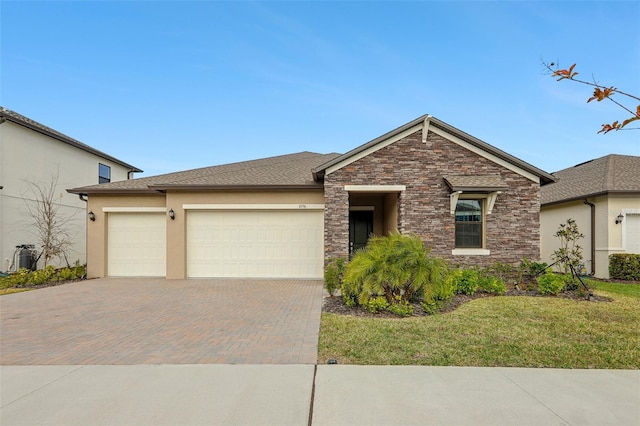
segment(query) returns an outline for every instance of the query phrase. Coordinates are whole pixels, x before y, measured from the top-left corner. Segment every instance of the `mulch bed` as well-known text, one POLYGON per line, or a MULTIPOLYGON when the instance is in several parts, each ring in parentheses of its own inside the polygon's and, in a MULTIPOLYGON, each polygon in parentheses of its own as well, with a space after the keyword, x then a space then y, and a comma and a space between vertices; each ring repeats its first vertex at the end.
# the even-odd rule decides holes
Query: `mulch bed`
MULTIPOLYGON (((350 307, 344 304, 342 299, 339 295, 332 297, 325 297, 322 312, 359 317, 380 318, 399 318, 401 317, 387 311, 381 311, 375 314, 368 311, 360 306, 350 307)), ((536 291, 527 290, 509 289, 504 296, 520 296, 541 297, 571 299, 584 302, 611 302, 611 298, 600 296, 595 294, 586 299, 583 293, 576 291, 567 291, 563 292, 557 296, 552 296, 542 295, 536 291)), ((444 313, 453 311, 461 305, 472 300, 489 297, 503 297, 479 292, 471 296, 460 294, 455 296, 441 312, 444 313)), ((430 315, 423 310, 419 303, 413 303, 414 310, 413 317, 420 317, 430 315)))

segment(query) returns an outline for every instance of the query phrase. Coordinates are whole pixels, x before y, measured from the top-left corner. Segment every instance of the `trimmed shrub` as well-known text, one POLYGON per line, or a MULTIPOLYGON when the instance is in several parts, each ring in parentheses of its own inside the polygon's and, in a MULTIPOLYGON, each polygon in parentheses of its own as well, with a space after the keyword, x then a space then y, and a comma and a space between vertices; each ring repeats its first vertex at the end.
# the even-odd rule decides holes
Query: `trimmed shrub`
POLYGON ((364 305, 365 309, 372 313, 376 313, 383 310, 387 309, 389 306, 389 304, 383 296, 379 296, 374 298, 369 299, 364 305))
POLYGON ((44 269, 32 271, 25 268, 21 268, 15 273, 0 279, 0 284, 3 288, 12 287, 29 287, 55 282, 76 280, 85 278, 86 274, 86 267, 76 262, 75 266, 71 268, 68 267, 57 270, 50 264, 44 269))
POLYGON ((478 289, 483 292, 491 294, 504 295, 507 291, 507 287, 502 278, 489 275, 480 275, 478 283, 478 289))
POLYGON ((333 258, 328 261, 324 274, 325 288, 332 298, 336 291, 341 288, 346 262, 345 258, 333 258))
POLYGON ((536 277, 542 274, 547 268, 548 264, 544 262, 538 262, 532 261, 527 258, 523 258, 517 269, 517 279, 519 283, 526 283, 534 281, 536 277))
POLYGON ((456 295, 455 278, 455 273, 461 271, 457 270, 448 276, 446 280, 439 281, 428 287, 424 295, 424 301, 420 303, 424 311, 430 314, 434 314, 440 312, 451 300, 456 295))
POLYGON ((556 295, 560 293, 564 287, 566 282, 566 276, 557 274, 550 270, 547 270, 546 274, 540 275, 537 279, 539 292, 544 295, 548 294, 552 295, 556 295))
POLYGON ((613 254, 609 256, 609 271, 610 277, 614 279, 640 281, 640 254, 627 254, 619 253, 617 254, 613 254))
POLYGON ((456 291, 456 294, 462 294, 471 295, 475 294, 478 289, 479 283, 479 273, 478 269, 474 268, 469 268, 471 269, 466 269, 455 271, 453 278, 456 291))
POLYGON ((403 317, 408 316, 413 314, 414 310, 413 306, 407 301, 400 300, 402 299, 397 297, 396 303, 391 304, 387 308, 388 311, 398 316, 403 317))

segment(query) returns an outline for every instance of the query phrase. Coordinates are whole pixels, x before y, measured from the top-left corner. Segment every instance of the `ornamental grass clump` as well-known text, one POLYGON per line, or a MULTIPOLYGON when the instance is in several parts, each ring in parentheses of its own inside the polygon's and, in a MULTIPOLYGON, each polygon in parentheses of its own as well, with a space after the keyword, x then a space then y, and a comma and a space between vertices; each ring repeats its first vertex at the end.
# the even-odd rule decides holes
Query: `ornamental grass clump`
POLYGON ((421 301, 434 290, 430 287, 447 280, 448 268, 444 260, 431 257, 418 236, 410 235, 392 234, 384 237, 375 236, 370 239, 366 247, 362 250, 358 251, 346 267, 341 292, 345 303, 349 306, 359 305, 364 306, 370 306, 370 300, 383 297, 389 305, 386 309, 391 312, 409 314, 406 306, 417 299, 421 301))

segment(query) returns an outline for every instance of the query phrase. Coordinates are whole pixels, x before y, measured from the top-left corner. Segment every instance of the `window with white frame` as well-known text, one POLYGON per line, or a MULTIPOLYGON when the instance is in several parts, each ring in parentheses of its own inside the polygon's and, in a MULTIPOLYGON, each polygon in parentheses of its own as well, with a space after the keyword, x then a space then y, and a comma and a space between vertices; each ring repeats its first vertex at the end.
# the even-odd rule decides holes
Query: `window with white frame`
POLYGON ((455 211, 455 248, 483 248, 483 199, 458 199, 455 211))

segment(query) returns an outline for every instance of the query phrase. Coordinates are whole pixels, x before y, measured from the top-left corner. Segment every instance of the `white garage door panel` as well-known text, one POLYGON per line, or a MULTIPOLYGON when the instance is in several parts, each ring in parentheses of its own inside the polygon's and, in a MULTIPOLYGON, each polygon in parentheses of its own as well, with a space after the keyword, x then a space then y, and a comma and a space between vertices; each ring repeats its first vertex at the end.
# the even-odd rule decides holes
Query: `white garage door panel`
POLYGON ((321 278, 323 274, 323 212, 316 211, 190 211, 187 218, 187 273, 189 277, 241 277, 286 278, 321 278))
POLYGON ((640 254, 640 214, 630 214, 628 213, 625 218, 626 222, 626 252, 629 253, 640 254))
POLYGON ((108 275, 116 277, 121 276, 166 276, 166 219, 164 213, 109 213, 108 222, 108 275))

